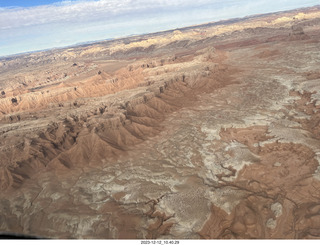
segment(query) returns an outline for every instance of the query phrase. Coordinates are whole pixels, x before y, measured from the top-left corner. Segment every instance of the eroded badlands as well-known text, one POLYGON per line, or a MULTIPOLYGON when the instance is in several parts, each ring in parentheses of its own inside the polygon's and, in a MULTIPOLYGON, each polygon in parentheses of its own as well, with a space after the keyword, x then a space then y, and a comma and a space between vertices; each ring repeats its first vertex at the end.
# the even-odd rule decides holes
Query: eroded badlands
POLYGON ((309 9, 252 17, 235 21, 228 21, 138 37, 134 37, 66 49, 46 51, 4 58, 0 62, 0 232, 15 233, 51 238, 93 238, 170 239, 309 238, 320 238, 320 72, 320 8, 309 9))

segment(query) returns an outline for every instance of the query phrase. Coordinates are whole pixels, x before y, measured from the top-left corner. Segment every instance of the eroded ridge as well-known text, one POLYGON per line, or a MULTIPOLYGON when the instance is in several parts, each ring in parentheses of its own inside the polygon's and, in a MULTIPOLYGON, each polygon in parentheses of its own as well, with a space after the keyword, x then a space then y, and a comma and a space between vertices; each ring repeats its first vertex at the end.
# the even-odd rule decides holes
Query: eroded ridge
MULTIPOLYGON (((132 86, 137 88, 132 91, 117 93, 113 90, 109 91, 109 80, 103 80, 107 89, 106 94, 113 92, 114 95, 101 97, 88 106, 85 100, 73 100, 72 96, 66 106, 61 101, 57 106, 61 112, 59 119, 51 123, 43 113, 56 113, 54 109, 41 111, 33 114, 31 118, 27 118, 30 114, 29 110, 22 107, 11 106, 21 113, 2 117, 2 131, 4 139, 8 137, 9 141, 4 140, 2 146, 1 187, 3 191, 12 186, 18 188, 25 178, 29 178, 36 172, 43 168, 65 168, 69 169, 75 166, 89 165, 106 158, 113 159, 120 155, 125 154, 129 147, 140 143, 148 137, 156 135, 161 129, 160 124, 166 115, 197 100, 195 95, 200 92, 209 91, 225 86, 230 82, 224 80, 228 75, 224 66, 220 64, 222 54, 215 54, 213 49, 205 49, 193 58, 186 61, 177 62, 166 68, 163 63, 158 67, 153 60, 153 67, 146 66, 145 63, 132 64, 124 69, 132 73, 129 77, 134 77, 132 86), (140 75, 135 75, 136 70, 148 75, 148 81, 140 82, 140 86, 134 86, 136 80, 141 79, 140 75), (32 120, 35 116, 34 121, 42 124, 31 129, 32 120), (140 67, 148 67, 144 70, 140 67)), ((35 107, 42 105, 41 101, 34 101, 35 107)), ((126 86, 116 85, 120 88, 126 90, 126 86)), ((97 91, 103 94, 103 89, 97 91)), ((124 81, 119 78, 118 83, 124 81)), ((77 94, 77 89, 72 91, 77 94)), ((10 110, 10 106, 6 107, 10 110)))

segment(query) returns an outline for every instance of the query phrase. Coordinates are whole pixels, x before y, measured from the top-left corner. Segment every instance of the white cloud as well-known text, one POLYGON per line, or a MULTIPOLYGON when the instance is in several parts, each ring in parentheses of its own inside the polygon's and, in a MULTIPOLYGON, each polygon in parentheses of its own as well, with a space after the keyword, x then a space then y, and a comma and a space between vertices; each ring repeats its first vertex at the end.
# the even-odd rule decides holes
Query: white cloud
POLYGON ((4 29, 41 24, 63 21, 76 22, 87 21, 104 18, 111 18, 117 15, 147 11, 155 11, 159 9, 167 8, 168 9, 180 6, 184 7, 201 5, 214 2, 215 1, 203 0, 199 0, 196 2, 188 0, 178 0, 174 1, 166 0, 157 0, 153 1, 147 0, 109 0, 91 1, 85 0, 87 1, 65 1, 54 4, 28 8, 18 8, 2 10, 0 13, 0 29, 4 29))

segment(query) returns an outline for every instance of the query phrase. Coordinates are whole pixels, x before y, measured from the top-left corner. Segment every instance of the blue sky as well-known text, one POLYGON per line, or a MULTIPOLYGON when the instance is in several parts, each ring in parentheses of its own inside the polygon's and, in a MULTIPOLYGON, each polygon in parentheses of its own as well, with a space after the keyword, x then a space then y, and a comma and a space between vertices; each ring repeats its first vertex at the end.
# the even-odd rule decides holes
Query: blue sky
POLYGON ((0 56, 18 53, 76 44, 82 42, 121 37, 136 34, 154 32, 208 22, 237 17, 243 17, 248 15, 286 10, 319 4, 319 0, 195 0, 79 0, 67 1, 51 0, 36 1, 0 0, 0 56))
POLYGON ((59 0, 23 0, 0 0, 0 7, 10 7, 15 6, 24 7, 28 7, 42 5, 53 4, 51 3, 59 2, 59 0))

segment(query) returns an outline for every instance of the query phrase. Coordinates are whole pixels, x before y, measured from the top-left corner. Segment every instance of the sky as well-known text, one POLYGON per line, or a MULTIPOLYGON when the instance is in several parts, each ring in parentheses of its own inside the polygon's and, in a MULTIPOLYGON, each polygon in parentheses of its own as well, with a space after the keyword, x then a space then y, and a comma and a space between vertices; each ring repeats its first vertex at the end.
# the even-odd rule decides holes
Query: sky
POLYGON ((250 15, 280 11, 320 4, 320 0, 70 0, 66 1, 52 0, 0 0, 0 56, 3 56, 20 53, 57 47, 62 47, 84 42, 108 39, 167 30, 192 25, 232 18, 242 17, 250 15))

